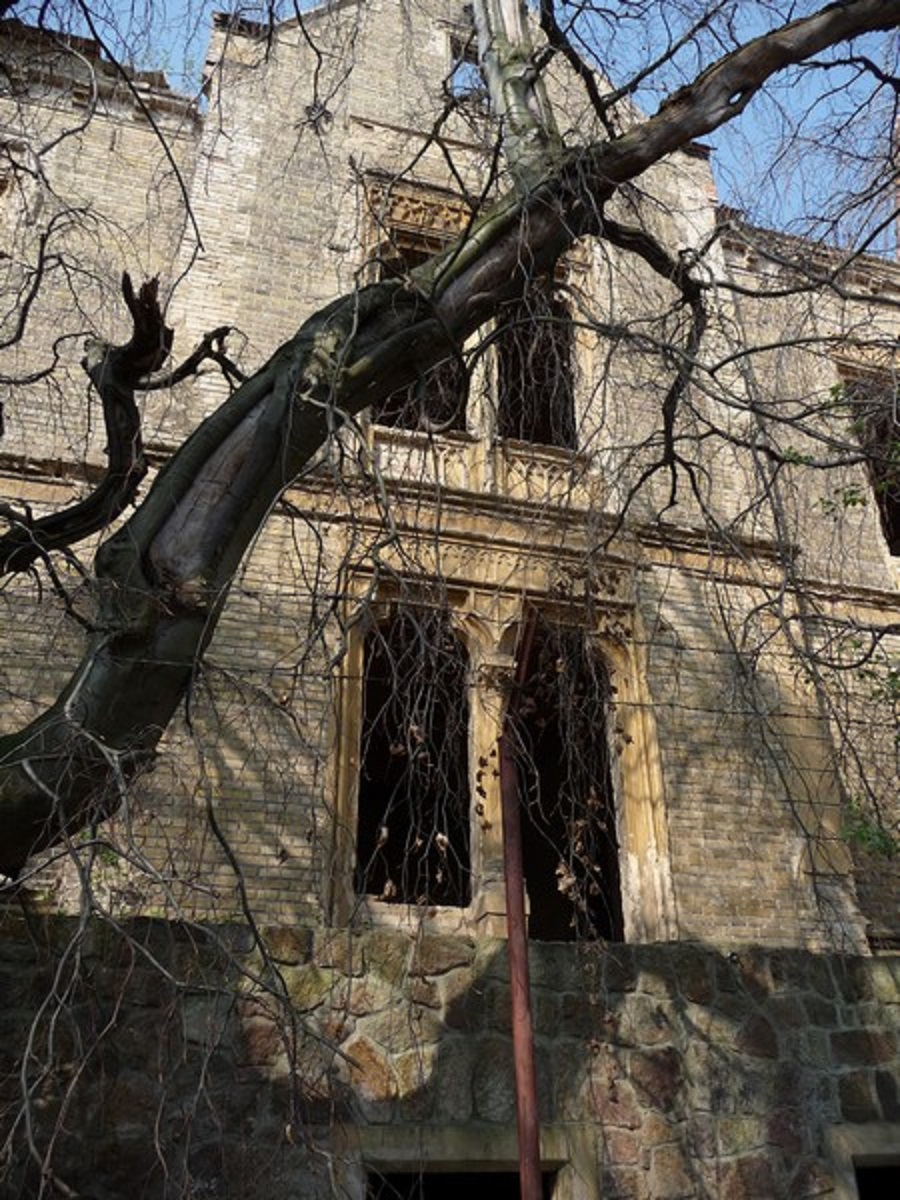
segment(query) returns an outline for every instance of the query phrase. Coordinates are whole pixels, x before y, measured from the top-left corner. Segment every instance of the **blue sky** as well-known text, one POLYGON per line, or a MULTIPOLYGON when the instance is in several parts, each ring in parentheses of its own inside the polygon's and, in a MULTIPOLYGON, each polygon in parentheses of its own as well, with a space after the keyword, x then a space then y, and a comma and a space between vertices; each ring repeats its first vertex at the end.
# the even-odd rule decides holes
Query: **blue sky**
MULTIPOLYGON (((858 236, 858 227, 872 227, 888 215, 886 205, 852 208, 838 228, 821 219, 830 202, 860 185, 883 157, 892 122, 885 88, 878 111, 859 112, 864 89, 852 68, 834 68, 828 71, 795 71, 774 80, 764 96, 755 98, 744 115, 712 135, 713 159, 722 201, 742 209, 759 223, 839 240, 858 236)), ((88 0, 91 13, 111 51, 135 62, 137 66, 163 68, 179 91, 195 92, 199 86, 212 10, 237 7, 246 17, 265 19, 266 8, 255 3, 237 4, 231 0, 88 0)), ((726 37, 745 40, 780 22, 783 15, 800 16, 820 6, 813 0, 794 3, 771 0, 723 0, 720 25, 703 32, 639 91, 637 98, 644 110, 653 111, 665 94, 694 76, 699 69, 727 48, 726 37)), ((676 39, 710 0, 651 0, 652 16, 583 26, 585 53, 591 53, 617 83, 658 53, 668 40, 676 39)), ((898 39, 895 35, 868 38, 855 49, 866 53, 881 66, 897 71, 898 39)), ((80 0, 50 0, 49 10, 59 12, 58 24, 70 19, 80 0)), ((889 252, 895 247, 894 225, 871 248, 889 252)), ((25 0, 15 10, 24 19, 34 19, 39 4, 25 0)), ((291 13, 293 5, 276 0, 279 9, 291 13)), ((300 0, 299 8, 310 8, 309 0, 300 0)))

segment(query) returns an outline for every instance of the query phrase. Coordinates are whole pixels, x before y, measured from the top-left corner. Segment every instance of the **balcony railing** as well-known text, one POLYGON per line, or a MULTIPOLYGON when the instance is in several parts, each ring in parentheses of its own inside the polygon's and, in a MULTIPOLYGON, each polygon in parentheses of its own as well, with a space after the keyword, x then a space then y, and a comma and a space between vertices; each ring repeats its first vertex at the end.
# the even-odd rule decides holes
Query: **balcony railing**
POLYGON ((492 440, 455 432, 439 435, 373 425, 372 430, 374 463, 386 482, 494 496, 524 504, 549 505, 579 510, 592 507, 600 492, 600 478, 589 454, 506 439, 492 440))

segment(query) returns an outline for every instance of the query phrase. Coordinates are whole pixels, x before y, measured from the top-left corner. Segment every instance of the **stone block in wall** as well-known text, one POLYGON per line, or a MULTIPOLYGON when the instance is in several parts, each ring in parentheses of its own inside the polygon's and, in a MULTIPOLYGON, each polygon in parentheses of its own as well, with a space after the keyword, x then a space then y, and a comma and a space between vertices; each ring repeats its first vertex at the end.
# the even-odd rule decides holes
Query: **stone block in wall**
MULTIPOLYGON (((871 964, 869 972, 873 996, 881 1003, 900 1005, 900 957, 875 959, 871 964)), ((900 1021, 900 1012, 897 1019, 900 1021)))
POLYGON ((641 993, 636 993, 627 997, 618 1010, 618 1031, 617 1040, 624 1045, 639 1047, 661 1045, 671 1040, 672 1030, 667 1005, 658 997, 641 993))
POLYGON ((354 936, 347 930, 324 929, 315 931, 313 957, 319 966, 332 968, 344 976, 357 977, 363 974, 366 968, 365 953, 366 939, 354 936))
POLYGON ((799 1163, 791 1175, 787 1193, 793 1200, 811 1200, 832 1195, 834 1187, 834 1179, 830 1170, 822 1162, 806 1160, 799 1163))
POLYGON ((296 966, 309 960, 312 953, 313 937, 312 930, 308 928, 284 927, 273 926, 261 929, 261 933, 268 952, 278 965, 296 966))
POLYGON ((875 1073, 875 1086, 882 1117, 885 1121, 900 1122, 900 1080, 896 1071, 880 1070, 875 1073))
POLYGON ((830 1039, 832 1053, 836 1063, 848 1066, 873 1066, 891 1061, 897 1054, 897 1040, 895 1035, 887 1031, 879 1029, 858 1029, 832 1033, 830 1039))
POLYGON ((475 1069, 479 1056, 479 1042, 472 1038, 452 1036, 444 1041, 439 1057, 433 1083, 435 1095, 433 1114, 436 1121, 452 1124, 462 1124, 470 1120, 475 1110, 475 1069))
POLYGON ((282 969, 282 975, 292 1004, 298 1012, 309 1013, 324 1004, 331 994, 335 984, 334 972, 322 969, 310 962, 300 966, 286 967, 282 969))
POLYGON ((769 1200, 784 1193, 776 1179, 770 1159, 766 1155, 757 1154, 744 1156, 724 1165, 721 1174, 721 1183, 722 1189, 719 1194, 729 1200, 769 1200))
POLYGON ((475 956, 475 944, 471 938, 460 938, 426 934, 417 940, 410 965, 410 975, 431 976, 442 975, 454 969, 468 967, 473 963, 475 956))
POLYGON ((478 1119, 493 1123, 513 1121, 515 1117, 515 1091, 512 1060, 508 1038, 479 1038, 472 1080, 473 1104, 474 1114, 478 1119))
POLYGON ((442 1005, 443 1019, 448 1029, 455 1031, 474 1033, 484 1028, 486 1023, 486 1007, 484 1001, 485 992, 490 985, 480 980, 476 984, 468 971, 450 972, 438 980, 437 985, 442 1005))
POLYGON ((879 1120, 879 1108, 873 1086, 874 1081, 869 1072, 859 1070, 849 1072, 841 1076, 838 1082, 838 1093, 842 1120, 852 1123, 862 1123, 879 1120))
POLYGON ((609 1129, 602 1132, 604 1159, 609 1165, 619 1167, 632 1167, 638 1165, 641 1158, 642 1140, 639 1134, 633 1131, 624 1129, 609 1129))
POLYGON ((656 1200, 691 1200, 696 1194, 696 1185, 690 1165, 681 1146, 677 1144, 658 1146, 652 1151, 648 1179, 649 1193, 656 1200))
POLYGON ((389 1054, 374 1044, 364 1036, 356 1036, 343 1048, 348 1060, 349 1079, 355 1094, 362 1102, 362 1111, 367 1119, 377 1123, 389 1120, 392 1112, 392 1104, 397 1094, 397 1081, 389 1054))
POLYGON ((394 986, 402 987, 409 974, 411 959, 414 947, 414 940, 409 934, 390 930, 375 930, 365 935, 364 946, 365 960, 369 969, 394 986))
POLYGON ((627 1058, 627 1071, 640 1103, 657 1111, 669 1112, 673 1108, 682 1085, 681 1056, 672 1046, 659 1049, 633 1052, 627 1058))
POLYGON ((624 944, 608 947, 608 952, 604 955, 603 970, 603 987, 606 992, 626 992, 633 991, 637 982, 637 971, 635 959, 637 948, 624 944))
POLYGON ((590 1065, 590 1072, 583 1095, 584 1106, 582 1110, 598 1121, 603 1128, 639 1129, 642 1123, 643 1116, 632 1085, 626 1078, 622 1059, 608 1047, 598 1047, 590 1065))
POLYGON ((806 1018, 806 1024, 826 1028, 833 1028, 837 1020, 837 1008, 835 1003, 816 994, 802 994, 799 999, 806 1018))
POLYGON ((709 955, 699 947, 684 945, 679 948, 674 965, 674 974, 677 993, 687 1001, 702 1005, 708 1005, 712 999, 714 988, 710 966, 709 955))
POLYGON ((834 956, 829 962, 837 987, 838 998, 851 1004, 872 998, 874 994, 873 982, 866 963, 855 957, 834 956))
POLYGON ((775 989, 815 993, 827 998, 833 997, 835 993, 835 981, 826 958, 799 953, 795 950, 777 948, 769 951, 769 968, 775 989))
POLYGON ((809 1124, 806 1114, 795 1108, 784 1106, 780 1106, 771 1113, 766 1124, 765 1139, 767 1144, 776 1148, 789 1158, 795 1157, 808 1148, 809 1134, 809 1124))
POLYGON ((437 1068, 438 1048, 434 1045, 417 1047, 397 1056, 394 1061, 397 1085, 397 1119, 401 1121, 423 1122, 429 1120, 433 1114, 436 1089, 434 1079, 437 1068))
POLYGON ((778 1053, 778 1038, 771 1022, 765 1017, 759 1014, 754 1014, 742 1025, 735 1038, 735 1048, 741 1053, 763 1058, 775 1058, 778 1053))

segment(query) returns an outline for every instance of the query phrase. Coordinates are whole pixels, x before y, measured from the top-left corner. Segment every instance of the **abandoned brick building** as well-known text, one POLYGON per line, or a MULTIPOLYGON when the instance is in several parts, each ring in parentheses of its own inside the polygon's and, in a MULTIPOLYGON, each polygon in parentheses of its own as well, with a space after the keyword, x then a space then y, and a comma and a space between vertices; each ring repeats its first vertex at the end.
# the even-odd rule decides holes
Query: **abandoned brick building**
MULTIPOLYGON (((900 1169, 900 877, 890 831, 897 826, 896 661, 900 538, 896 390, 900 266, 861 255, 839 288, 786 286, 834 272, 836 252, 750 226, 718 203, 708 147, 692 144, 649 170, 616 215, 644 223, 674 253, 695 254, 710 285, 710 353, 720 365, 688 398, 681 435, 695 469, 673 497, 666 472, 647 477, 672 364, 659 347, 676 326, 667 284, 611 242, 584 240, 464 350, 339 430, 274 509, 240 572, 185 708, 120 813, 22 886, 2 911, 10 1001, 2 1090, 9 1131, 0 1195, 30 1195, 53 1172, 79 1195, 368 1197, 518 1194, 498 742, 526 628, 529 648, 516 721, 545 1192, 555 1200, 880 1196, 900 1169), (814 469, 819 446, 791 416, 830 396, 829 430, 859 438, 860 453, 827 473, 814 469)), ((3 22, 0 86, 0 226, 4 243, 4 418, 0 471, 4 513, 51 511, 83 496, 104 469, 104 436, 80 367, 84 337, 125 334, 119 278, 161 276, 178 359, 224 324, 229 355, 250 372, 312 312, 359 285, 399 277, 451 243, 501 186, 466 6, 450 0, 324 3, 268 32, 244 20, 215 19, 202 104, 171 91, 161 73, 115 69, 95 43, 3 22), (46 273, 31 302, 28 265, 46 273)), ((53 571, 3 580, 0 667, 5 733, 51 703, 75 666, 90 596, 75 563, 56 555, 53 571)), ((154 473, 229 390, 211 362, 197 377, 141 397, 146 454, 154 473)), ((589 127, 587 98, 554 65, 547 86, 568 130, 589 127)))

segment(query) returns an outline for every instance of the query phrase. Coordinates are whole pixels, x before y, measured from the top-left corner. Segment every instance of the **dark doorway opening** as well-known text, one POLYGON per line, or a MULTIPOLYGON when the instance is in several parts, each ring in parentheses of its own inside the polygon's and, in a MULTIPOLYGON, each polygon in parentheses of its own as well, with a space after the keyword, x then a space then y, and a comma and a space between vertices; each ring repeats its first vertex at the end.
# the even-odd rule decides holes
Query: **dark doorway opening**
MULTIPOLYGON (((372 1171, 368 1176, 366 1199, 371 1200, 460 1200, 461 1196, 473 1200, 488 1197, 492 1200, 520 1200, 519 1177, 518 1172, 407 1172, 384 1174, 372 1171)), ((544 1172, 542 1176, 544 1200, 552 1200, 556 1172, 544 1172)))
POLYGON ((856 1165, 855 1170, 856 1181, 859 1200, 894 1200, 900 1193, 900 1163, 883 1165, 856 1165))

